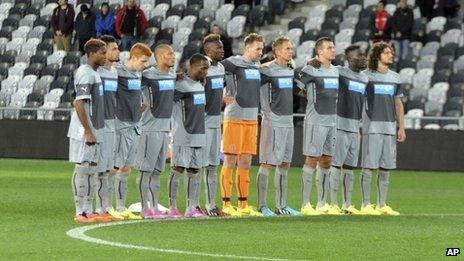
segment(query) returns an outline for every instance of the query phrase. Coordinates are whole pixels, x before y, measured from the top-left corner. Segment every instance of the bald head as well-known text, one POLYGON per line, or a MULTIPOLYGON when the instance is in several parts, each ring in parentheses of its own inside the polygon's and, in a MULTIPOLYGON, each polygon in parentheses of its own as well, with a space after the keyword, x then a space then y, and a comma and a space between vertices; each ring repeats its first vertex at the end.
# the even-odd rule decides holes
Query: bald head
POLYGON ((156 45, 154 52, 154 56, 159 67, 164 70, 168 70, 174 66, 175 64, 175 55, 173 50, 171 46, 166 44, 161 44, 157 46, 156 45))

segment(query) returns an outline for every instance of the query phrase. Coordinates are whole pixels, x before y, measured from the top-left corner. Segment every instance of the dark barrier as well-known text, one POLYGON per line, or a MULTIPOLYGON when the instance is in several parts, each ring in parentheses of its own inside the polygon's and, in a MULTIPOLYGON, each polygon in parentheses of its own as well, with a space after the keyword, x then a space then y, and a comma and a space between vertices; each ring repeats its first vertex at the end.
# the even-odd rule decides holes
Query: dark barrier
MULTIPOLYGON (((18 120, 0 120, 0 157, 13 158, 65 159, 68 157, 68 140, 66 136, 69 122, 65 121, 38 121, 34 120, 30 121, 18 120)), ((398 169, 411 170, 429 170, 444 171, 448 170, 459 171, 464 171, 464 131, 428 130, 407 130, 407 139, 406 143, 398 145, 398 169)), ((295 127, 295 145, 292 166, 302 166, 304 159, 302 155, 302 127, 295 127)), ((256 156, 253 163, 257 164, 256 156)))

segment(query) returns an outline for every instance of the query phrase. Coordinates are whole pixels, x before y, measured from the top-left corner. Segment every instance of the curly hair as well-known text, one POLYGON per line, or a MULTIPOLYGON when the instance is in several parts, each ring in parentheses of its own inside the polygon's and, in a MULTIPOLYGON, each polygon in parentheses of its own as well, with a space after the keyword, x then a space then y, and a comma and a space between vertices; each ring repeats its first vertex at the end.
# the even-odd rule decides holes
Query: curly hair
POLYGON ((393 51, 392 47, 387 43, 383 42, 379 42, 379 43, 374 44, 370 51, 369 50, 368 59, 368 68, 375 71, 377 70, 381 55, 385 49, 389 48, 393 51))

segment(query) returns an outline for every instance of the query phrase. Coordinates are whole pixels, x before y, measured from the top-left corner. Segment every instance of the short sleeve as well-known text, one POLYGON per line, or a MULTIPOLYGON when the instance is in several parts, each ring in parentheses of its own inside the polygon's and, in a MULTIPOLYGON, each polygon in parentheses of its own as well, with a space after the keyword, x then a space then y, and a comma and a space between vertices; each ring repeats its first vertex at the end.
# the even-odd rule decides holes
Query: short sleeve
POLYGON ((76 74, 74 82, 76 95, 76 100, 80 100, 91 99, 91 89, 95 82, 95 80, 93 74, 89 73, 85 73, 79 70, 76 74))
POLYGON ((221 63, 223 66, 226 73, 234 74, 236 70, 236 66, 233 63, 226 59, 227 60, 222 61, 221 63))

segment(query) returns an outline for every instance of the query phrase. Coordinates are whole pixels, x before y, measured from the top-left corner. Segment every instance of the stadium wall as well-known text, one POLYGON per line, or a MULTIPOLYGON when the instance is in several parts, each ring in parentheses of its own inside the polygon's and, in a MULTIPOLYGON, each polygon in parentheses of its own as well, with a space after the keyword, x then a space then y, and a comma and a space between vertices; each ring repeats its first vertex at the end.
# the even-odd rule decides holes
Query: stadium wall
MULTIPOLYGON (((7 158, 59 159, 67 159, 68 155, 68 146, 67 131, 69 122, 65 121, 11 120, 0 120, 0 157, 7 158)), ((398 169, 411 170, 458 171, 464 171, 464 132, 460 131, 434 130, 407 130, 407 143, 398 145, 398 158, 397 156, 398 169)), ((301 145, 303 141, 302 127, 295 127, 295 145, 292 166, 301 166, 304 162, 304 158, 301 154, 301 145)), ((254 157, 254 164, 257 164, 257 157, 254 157)))

